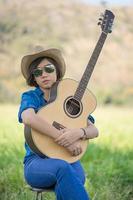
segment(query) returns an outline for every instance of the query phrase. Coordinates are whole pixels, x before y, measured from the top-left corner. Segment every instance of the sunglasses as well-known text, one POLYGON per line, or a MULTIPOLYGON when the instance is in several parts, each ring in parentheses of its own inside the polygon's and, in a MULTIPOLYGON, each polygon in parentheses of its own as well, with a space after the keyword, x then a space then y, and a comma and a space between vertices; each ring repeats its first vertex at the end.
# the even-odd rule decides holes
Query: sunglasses
POLYGON ((49 73, 53 73, 55 70, 55 66, 53 64, 49 64, 47 65, 41 69, 39 69, 39 68, 34 70, 33 73, 34 76, 37 77, 42 76, 43 72, 49 73))

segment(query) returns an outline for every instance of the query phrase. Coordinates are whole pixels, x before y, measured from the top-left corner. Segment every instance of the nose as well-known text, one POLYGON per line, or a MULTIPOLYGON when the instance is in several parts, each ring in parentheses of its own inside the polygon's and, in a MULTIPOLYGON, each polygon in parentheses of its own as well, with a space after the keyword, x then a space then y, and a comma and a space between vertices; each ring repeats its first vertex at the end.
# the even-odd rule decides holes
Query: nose
POLYGON ((42 77, 47 77, 48 75, 43 69, 42 77))

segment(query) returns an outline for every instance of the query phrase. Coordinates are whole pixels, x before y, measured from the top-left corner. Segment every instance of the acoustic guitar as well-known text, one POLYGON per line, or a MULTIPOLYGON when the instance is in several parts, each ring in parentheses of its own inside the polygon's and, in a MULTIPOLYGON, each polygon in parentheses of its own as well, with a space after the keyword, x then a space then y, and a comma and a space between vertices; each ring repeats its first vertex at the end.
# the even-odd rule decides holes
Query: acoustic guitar
MULTIPOLYGON (((115 16, 111 11, 105 10, 104 14, 98 23, 101 27, 102 31, 98 41, 90 59, 79 83, 74 80, 68 78, 56 83, 52 87, 50 95, 50 99, 47 105, 39 110, 36 115, 38 115, 46 120, 57 129, 62 129, 66 127, 71 129, 84 127, 87 125, 87 121, 88 115, 94 111, 96 107, 96 98, 92 93, 87 87, 89 81, 95 65, 105 41, 108 34, 112 32, 111 28, 112 28, 113 21, 115 16)), ((84 154, 87 148, 88 144, 88 140, 80 140, 80 144, 83 150, 81 154, 77 156, 72 156, 66 148, 59 145, 50 137, 44 134, 42 134, 31 128, 26 125, 24 130, 25 136, 26 141, 30 148, 34 152, 43 158, 44 155, 51 158, 56 158, 65 160, 70 163, 72 163, 80 159, 84 154)))

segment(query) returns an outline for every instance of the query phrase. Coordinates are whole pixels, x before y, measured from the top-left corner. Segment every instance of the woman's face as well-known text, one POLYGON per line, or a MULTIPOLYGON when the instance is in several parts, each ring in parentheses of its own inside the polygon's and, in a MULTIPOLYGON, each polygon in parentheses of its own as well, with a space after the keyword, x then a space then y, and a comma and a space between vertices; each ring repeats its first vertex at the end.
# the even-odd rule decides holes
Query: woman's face
POLYGON ((56 82, 57 78, 56 70, 55 66, 46 59, 43 59, 39 65, 38 64, 37 69, 41 69, 43 70, 42 75, 36 76, 34 76, 35 78, 36 83, 43 89, 50 89, 52 85, 56 82), (50 67, 50 66, 54 68, 54 70, 53 71, 49 73, 44 70, 49 67, 50 67))

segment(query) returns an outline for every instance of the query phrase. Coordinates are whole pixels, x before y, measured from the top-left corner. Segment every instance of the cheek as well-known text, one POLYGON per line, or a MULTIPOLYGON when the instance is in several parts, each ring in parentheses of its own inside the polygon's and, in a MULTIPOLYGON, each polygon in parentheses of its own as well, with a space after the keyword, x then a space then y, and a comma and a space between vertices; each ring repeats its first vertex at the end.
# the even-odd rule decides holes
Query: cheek
POLYGON ((55 81, 57 80, 57 76, 56 73, 54 77, 55 81))
POLYGON ((53 81, 56 81, 57 80, 57 76, 55 72, 52 76, 53 81))
POLYGON ((39 78, 35 78, 36 83, 39 84, 40 83, 39 78))

